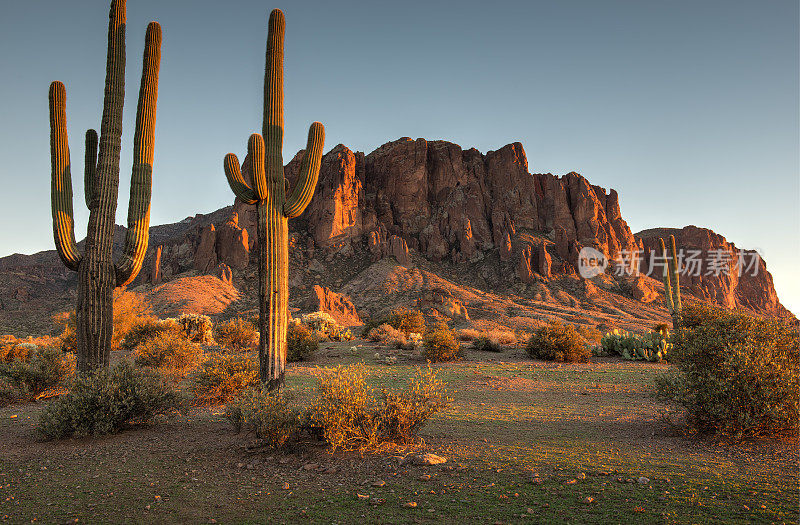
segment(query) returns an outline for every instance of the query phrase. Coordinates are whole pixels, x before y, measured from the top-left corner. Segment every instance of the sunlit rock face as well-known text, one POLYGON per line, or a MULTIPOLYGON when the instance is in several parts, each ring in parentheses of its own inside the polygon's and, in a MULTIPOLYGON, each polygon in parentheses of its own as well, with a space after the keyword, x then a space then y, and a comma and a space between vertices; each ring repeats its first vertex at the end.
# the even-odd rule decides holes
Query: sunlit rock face
MULTIPOLYGON (((781 305, 775 291, 771 274, 767 271, 766 262, 755 250, 741 250, 722 236, 709 229, 690 225, 681 229, 659 228, 642 231, 636 234, 643 244, 643 260, 648 262, 658 257, 660 251, 658 239, 674 235, 682 264, 680 280, 682 289, 701 299, 731 308, 741 306, 760 312, 781 316, 789 315, 788 311, 781 305)), ((645 271, 651 269, 645 264, 645 271)))

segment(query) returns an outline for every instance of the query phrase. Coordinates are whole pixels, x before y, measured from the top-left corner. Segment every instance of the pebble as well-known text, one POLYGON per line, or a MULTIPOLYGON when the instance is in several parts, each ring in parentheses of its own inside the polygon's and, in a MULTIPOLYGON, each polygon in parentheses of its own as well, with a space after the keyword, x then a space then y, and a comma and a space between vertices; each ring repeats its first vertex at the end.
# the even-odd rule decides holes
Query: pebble
POLYGON ((405 503, 402 505, 405 507, 413 508, 417 507, 417 503, 413 501, 409 501, 405 503))
POLYGON ((584 499, 584 500, 585 503, 589 504, 593 502, 594 502, 594 498, 590 496, 589 496, 584 499))
POLYGON ((289 490, 290 488, 290 484, 288 482, 284 482, 283 487, 284 490, 289 490))
POLYGON ((649 483, 650 481, 650 479, 642 476, 638 478, 638 483, 644 485, 649 483))
POLYGON ((431 479, 431 475, 429 474, 422 474, 419 478, 419 480, 424 481, 430 480, 431 479))
POLYGON ((357 498, 360 500, 367 500, 371 497, 368 495, 362 494, 358 494, 357 492, 357 498))
POLYGON ((307 471, 316 470, 319 468, 319 464, 315 463, 308 463, 302 466, 302 468, 307 471))
POLYGON ((386 485, 386 482, 383 480, 377 480, 372 483, 372 486, 377 487, 382 487, 386 485))

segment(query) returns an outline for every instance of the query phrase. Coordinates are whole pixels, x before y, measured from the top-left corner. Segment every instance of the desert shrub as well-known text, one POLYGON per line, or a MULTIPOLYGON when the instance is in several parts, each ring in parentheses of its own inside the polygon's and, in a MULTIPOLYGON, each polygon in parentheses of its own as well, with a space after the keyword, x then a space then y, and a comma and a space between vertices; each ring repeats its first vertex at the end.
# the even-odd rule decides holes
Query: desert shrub
POLYGON ((487 336, 480 336, 472 342, 472 348, 475 350, 484 351, 499 352, 503 351, 498 340, 487 336))
POLYGON ((469 328, 457 330, 459 340, 464 341, 473 341, 481 336, 481 332, 479 330, 469 328))
POLYGON ((17 388, 6 378, 0 376, 0 407, 19 399, 19 393, 17 388))
POLYGON ((267 391, 259 387, 253 387, 245 390, 226 408, 226 417, 233 425, 237 432, 243 429, 252 432, 269 446, 275 448, 282 448, 287 442, 299 429, 299 413, 288 406, 289 396, 282 390, 267 391))
POLYGON ((314 403, 304 417, 306 426, 313 431, 318 432, 331 446, 334 451, 338 448, 346 450, 378 450, 398 444, 402 445, 410 443, 421 427, 433 414, 444 409, 449 402, 443 384, 429 367, 426 371, 419 370, 407 388, 398 392, 383 391, 377 398, 367 385, 364 364, 359 363, 346 367, 341 366, 333 370, 328 370, 320 377, 314 403))
POLYGON ((18 358, 8 363, 0 363, 0 379, 4 379, 15 391, 15 397, 21 399, 31 399, 48 389, 56 386, 70 374, 72 364, 59 349, 50 347, 33 349, 23 358, 18 358))
POLYGON ((526 345, 526 351, 531 357, 544 360, 562 362, 588 362, 591 354, 590 350, 584 343, 572 324, 564 324, 558 320, 553 320, 547 325, 536 330, 529 339, 526 345))
POLYGON ((76 335, 76 331, 75 310, 55 314, 53 317, 53 321, 62 327, 61 333, 58 337, 59 342, 59 346, 63 352, 76 352, 77 348, 76 335))
POLYGON ((8 363, 17 360, 23 360, 27 358, 31 351, 37 349, 37 345, 19 339, 10 335, 0 337, 0 363, 8 363))
POLYGON ((117 290, 114 294, 113 319, 113 331, 111 347, 112 350, 118 350, 122 341, 134 327, 148 320, 152 320, 153 316, 152 307, 146 300, 143 295, 134 292, 117 290))
POLYGON ((461 357, 461 348, 453 333, 445 323, 438 323, 425 332, 423 339, 424 351, 424 357, 431 362, 442 362, 455 360, 461 357))
POLYGON ((213 332, 215 341, 227 350, 238 352, 248 350, 258 345, 258 332, 249 321, 240 318, 236 318, 217 324, 213 332))
POLYGON ((210 318, 206 315, 194 314, 181 314, 175 321, 179 324, 187 339, 194 342, 210 346, 215 344, 213 336, 213 324, 210 318))
POLYGON ((597 328, 586 326, 579 326, 577 329, 578 334, 587 342, 595 345, 600 344, 603 335, 597 328))
POLYGON ((414 333, 423 333, 425 330, 425 321, 424 316, 421 311, 401 307, 392 311, 385 322, 394 328, 401 331, 405 334, 414 333))
POLYGON ((164 369, 177 379, 183 376, 184 372, 198 363, 204 353, 200 346, 185 339, 181 333, 169 331, 155 335, 136 347, 133 354, 136 365, 164 369))
POLYGON ((371 318, 373 319, 368 319, 362 327, 360 336, 364 339, 367 339, 370 332, 382 324, 385 324, 385 318, 371 318))
POLYGON ((150 318, 141 320, 129 330, 125 337, 121 342, 119 348, 125 351, 133 351, 140 345, 160 335, 168 334, 172 336, 179 337, 186 339, 181 326, 176 320, 172 319, 159 320, 154 318, 150 318))
POLYGON ((167 413, 177 406, 178 396, 156 374, 136 368, 125 360, 113 368, 101 369, 95 372, 79 375, 70 386, 69 393, 55 400, 45 409, 40 417, 37 430, 48 439, 62 438, 72 435, 98 435, 118 432, 133 424, 150 422, 156 415, 167 413))
POLYGON ((321 311, 310 313, 302 316, 302 323, 312 329, 314 334, 321 338, 327 338, 333 341, 348 341, 355 338, 350 330, 339 326, 338 322, 329 314, 321 311))
POLYGON ((313 335, 310 330, 301 324, 292 323, 288 325, 287 334, 287 362, 295 362, 307 360, 312 357, 313 353, 317 350, 319 345, 317 340, 313 335))
POLYGON ((388 324, 383 324, 371 330, 368 336, 369 341, 385 343, 392 346, 403 347, 407 344, 408 340, 406 334, 388 324))
POLYGON ((436 377, 436 373, 429 366, 424 369, 417 368, 416 374, 411 380, 407 388, 397 392, 383 390, 379 402, 374 418, 378 428, 378 434, 382 440, 400 444, 406 444, 411 443, 427 420, 436 413, 444 410, 451 401, 448 397, 443 382, 436 377))
POLYGON ((758 434, 797 428, 800 387, 798 383, 798 352, 800 338, 797 329, 780 320, 754 317, 743 312, 684 306, 683 319, 690 319, 690 327, 682 327, 674 333, 673 359, 678 371, 658 379, 657 390, 662 398, 669 399, 686 407, 688 424, 700 431, 711 431, 726 434, 758 434))
POLYGON ((259 383, 259 374, 256 364, 244 354, 212 353, 199 367, 192 372, 189 379, 189 388, 197 403, 202 404, 218 404, 227 403, 243 390, 259 383))
POLYGON ((492 329, 487 331, 484 335, 490 339, 496 342, 501 345, 513 345, 517 343, 517 336, 513 331, 507 330, 492 329))

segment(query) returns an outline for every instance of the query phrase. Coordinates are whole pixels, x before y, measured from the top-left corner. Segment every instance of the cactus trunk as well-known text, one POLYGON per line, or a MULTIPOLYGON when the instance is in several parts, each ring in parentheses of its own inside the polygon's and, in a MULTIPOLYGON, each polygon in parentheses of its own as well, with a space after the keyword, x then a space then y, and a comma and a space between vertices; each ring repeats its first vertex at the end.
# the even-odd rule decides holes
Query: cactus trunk
POLYGON ((298 179, 290 195, 286 197, 286 191, 282 159, 283 115, 283 49, 285 22, 281 11, 273 10, 269 19, 265 72, 262 135, 252 134, 248 142, 248 153, 241 167, 236 156, 230 152, 224 159, 225 174, 234 194, 245 203, 257 205, 258 214, 257 234, 259 247, 259 318, 260 336, 259 347, 260 379, 267 389, 279 388, 283 384, 287 349, 288 297, 288 219, 301 215, 313 196, 320 167, 324 137, 324 127, 318 122, 312 123, 298 179))
POLYGON ((674 235, 670 235, 670 242, 671 253, 668 253, 665 243, 663 239, 659 239, 660 245, 666 264, 663 271, 663 278, 665 290, 665 302, 668 310, 673 320, 673 325, 676 329, 681 321, 682 305, 680 291, 680 269, 674 235))
POLYGON ((96 132, 89 130, 86 135, 85 176, 85 199, 90 212, 84 254, 78 254, 74 239, 70 166, 65 113, 66 98, 64 85, 53 81, 50 91, 51 151, 51 193, 56 247, 66 266, 78 272, 78 292, 76 312, 76 340, 78 369, 83 372, 108 365, 113 329, 113 292, 116 287, 126 285, 133 280, 140 269, 147 249, 155 119, 161 39, 160 26, 153 21, 147 28, 134 146, 134 158, 127 233, 123 256, 118 265, 114 263, 112 254, 119 181, 119 165, 125 85, 125 43, 126 9, 125 0, 113 0, 109 16, 107 65, 99 150, 97 154, 98 138, 96 132))

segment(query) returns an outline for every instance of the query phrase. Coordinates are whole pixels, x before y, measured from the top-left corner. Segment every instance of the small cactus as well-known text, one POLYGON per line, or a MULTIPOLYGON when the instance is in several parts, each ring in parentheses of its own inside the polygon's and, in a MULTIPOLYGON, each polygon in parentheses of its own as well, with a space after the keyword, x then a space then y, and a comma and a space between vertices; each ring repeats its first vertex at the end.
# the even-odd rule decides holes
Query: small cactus
POLYGON ((147 27, 135 131, 127 236, 120 261, 113 263, 112 252, 118 189, 125 74, 125 42, 126 0, 112 0, 109 14, 108 45, 104 101, 100 138, 95 130, 88 130, 85 137, 85 200, 90 212, 84 253, 80 253, 75 242, 70 158, 66 121, 66 89, 60 81, 51 82, 49 93, 49 110, 51 133, 51 199, 54 239, 58 254, 67 268, 78 272, 78 295, 76 313, 76 340, 78 369, 83 372, 108 365, 113 329, 113 289, 130 284, 140 271, 148 244, 154 137, 160 59, 161 29, 159 23, 151 22, 147 27))

